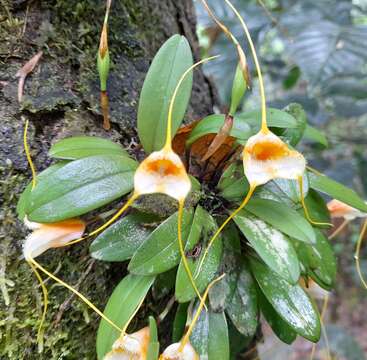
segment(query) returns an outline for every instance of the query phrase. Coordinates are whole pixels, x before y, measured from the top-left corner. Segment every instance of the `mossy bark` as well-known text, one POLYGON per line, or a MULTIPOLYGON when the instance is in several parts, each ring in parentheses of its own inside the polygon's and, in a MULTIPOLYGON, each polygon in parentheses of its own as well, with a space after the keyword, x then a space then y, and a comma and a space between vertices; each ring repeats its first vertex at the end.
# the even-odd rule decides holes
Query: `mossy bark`
MULTIPOLYGON (((151 59, 164 40, 174 33, 184 34, 191 43, 196 58, 199 58, 195 30, 195 14, 191 0, 117 0, 113 2, 110 20, 110 49, 113 62, 109 83, 112 129, 106 133, 102 128, 102 119, 99 107, 98 81, 95 63, 100 31, 104 14, 104 1, 87 0, 81 1, 55 0, 49 1, 1 0, 0 15, 0 168, 1 172, 0 285, 2 296, 0 300, 0 359, 95 359, 95 335, 99 320, 85 305, 70 297, 68 292, 48 279, 47 286, 50 292, 50 301, 45 328, 43 352, 38 354, 36 335, 42 309, 42 298, 39 286, 29 267, 22 257, 22 243, 26 235, 23 225, 17 218, 15 208, 20 193, 31 178, 23 150, 22 135, 25 117, 30 120, 29 140, 36 168, 40 171, 50 164, 47 152, 51 144, 61 137, 82 134, 93 134, 111 138, 127 146, 136 142, 136 107, 143 80, 151 59), (18 104, 16 71, 41 48, 45 52, 39 64, 27 79, 22 103, 18 104)), ((110 293, 125 272, 125 265, 93 262, 88 253, 88 245, 84 243, 69 249, 50 251, 40 257, 39 261, 66 281, 76 286, 102 309, 110 293)), ((214 100, 213 89, 201 71, 196 71, 193 94, 186 121, 191 121, 211 112, 214 100)))

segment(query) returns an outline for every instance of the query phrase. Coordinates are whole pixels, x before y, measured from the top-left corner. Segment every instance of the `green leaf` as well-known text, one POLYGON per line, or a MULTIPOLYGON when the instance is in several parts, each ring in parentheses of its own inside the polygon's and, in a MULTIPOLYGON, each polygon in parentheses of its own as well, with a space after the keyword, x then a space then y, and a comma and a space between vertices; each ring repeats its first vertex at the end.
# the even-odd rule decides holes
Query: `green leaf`
POLYGON ((316 190, 326 194, 334 198, 363 212, 367 212, 367 205, 364 200, 360 198, 358 194, 354 191, 324 175, 317 175, 313 173, 309 173, 310 185, 312 188, 316 190))
POLYGON ((302 138, 304 134, 306 128, 307 122, 307 116, 303 108, 300 104, 296 103, 291 103, 283 110, 292 116, 296 121, 296 128, 286 128, 284 132, 282 133, 282 137, 293 147, 297 145, 302 138))
MULTIPOLYGON (((326 223, 330 223, 330 215, 325 201, 319 193, 312 189, 310 189, 305 199, 306 206, 308 210, 310 216, 313 221, 326 223)), ((299 212, 303 215, 304 214, 304 210, 300 208, 299 212)))
POLYGON ((278 230, 287 235, 301 241, 308 243, 316 243, 316 238, 315 233, 312 227, 306 219, 297 213, 297 211, 282 203, 276 201, 257 198, 252 198, 245 208, 254 215, 271 225, 278 230))
POLYGON ((305 292, 300 285, 293 285, 281 278, 277 274, 272 271, 265 265, 254 259, 251 259, 251 269, 263 293, 274 309, 280 316, 296 333, 313 342, 317 342, 320 337, 321 328, 319 315, 316 307, 305 292))
POLYGON ((133 186, 133 177, 137 164, 134 160, 116 155, 99 155, 76 160, 71 162, 54 172, 36 186, 30 195, 29 205, 26 210, 30 220, 32 221, 44 223, 54 222, 81 215, 100 207, 122 196, 132 190, 133 186))
POLYGON ((243 167, 243 163, 239 164, 231 164, 225 171, 222 175, 217 187, 220 191, 219 195, 229 201, 241 201, 244 197, 248 191, 249 185, 247 180, 244 174, 243 167))
MULTIPOLYGON (((210 214, 199 205, 198 205, 195 211, 194 217, 189 235, 186 243, 185 250, 186 254, 191 252, 194 249, 199 251, 200 256, 194 258, 187 255, 188 264, 191 270, 192 274, 195 274, 202 258, 207 244, 217 229, 217 224, 210 214)), ((195 280, 195 284, 200 292, 204 291, 209 282, 214 278, 221 260, 222 250, 222 242, 220 237, 212 245, 204 262, 201 271, 195 280)), ((181 260, 176 277, 175 296, 178 302, 186 302, 196 297, 196 293, 191 284, 187 274, 182 260, 181 260)))
POLYGON ((159 349, 160 345, 158 341, 157 327, 155 319, 151 316, 150 315, 149 320, 150 339, 147 351, 147 355, 146 360, 158 360, 159 353, 159 349))
POLYGON ((187 312, 189 304, 190 303, 179 303, 176 312, 175 317, 173 322, 172 337, 172 343, 174 343, 179 342, 184 334, 186 324, 187 316, 187 312))
MULTIPOLYGON (((18 201, 16 209, 17 210, 18 218, 21 220, 23 220, 26 214, 26 210, 29 205, 29 200, 32 189, 32 182, 30 182, 26 187, 22 193, 18 201)), ((67 161, 63 161, 52 165, 37 175, 36 179, 37 183, 42 182, 42 180, 49 176, 54 172, 58 170, 68 163, 67 161)))
MULTIPOLYGON (((129 264, 129 271, 135 274, 146 275, 158 274, 166 271, 172 268, 178 264, 180 260, 179 246, 177 236, 177 221, 178 213, 175 213, 159 225, 150 235, 137 251, 133 257, 129 264)), ((182 238, 185 243, 189 233, 193 216, 192 210, 184 210, 184 213, 182 225, 182 238)))
MULTIPOLYGON (((145 297, 147 293, 154 281, 154 276, 145 276, 127 275, 118 285, 114 290, 107 303, 104 314, 122 329, 141 302, 145 297)), ((98 359, 102 360, 105 354, 111 351, 113 343, 115 342, 120 335, 120 333, 103 319, 102 319, 98 328, 96 344, 98 359)))
POLYGON ((233 82, 232 87, 231 102, 230 107, 229 114, 233 116, 237 110, 245 93, 247 84, 246 84, 240 64, 238 64, 236 68, 235 76, 233 82))
MULTIPOLYGON (((137 124, 139 137, 145 151, 149 153, 162 148, 166 137, 167 119, 169 104, 176 86, 180 78, 187 69, 193 64, 192 53, 188 42, 185 37, 178 35, 174 35, 164 43, 154 58, 145 79, 141 93, 139 103, 137 124)), ((192 87, 192 74, 189 74, 183 82, 177 94, 173 110, 172 125, 172 135, 173 137, 182 122, 189 101, 192 87)))
POLYGON ((224 313, 215 313, 210 309, 207 311, 202 311, 190 338, 191 343, 199 355, 201 359, 212 359, 229 360, 229 343, 227 323, 224 313))
MULTIPOLYGON (((286 129, 293 128, 297 128, 297 121, 292 115, 285 111, 273 108, 267 108, 267 122, 269 127, 286 128, 286 129)), ((261 110, 252 110, 254 111, 245 112, 237 115, 238 121, 244 121, 251 126, 253 133, 257 133, 260 129, 261 123, 261 110)))
POLYGON ((325 135, 316 128, 312 126, 308 125, 306 125, 306 128, 304 134, 304 138, 315 142, 318 143, 319 143, 325 147, 328 147, 328 141, 325 135))
POLYGON ((90 253, 93 258, 104 261, 122 261, 130 259, 139 247, 148 237, 152 230, 148 224, 152 224, 159 219, 154 215, 137 212, 134 212, 129 214, 113 224, 97 237, 90 246, 90 253))
POLYGON ((258 290, 258 300, 260 307, 262 313, 275 334, 280 340, 289 345, 293 343, 297 336, 297 334, 278 314, 260 290, 258 290))
POLYGON ((61 140, 53 145, 49 152, 49 156, 54 158, 67 159, 73 160, 82 158, 90 156, 101 155, 118 155, 126 157, 129 157, 128 153, 123 149, 121 145, 104 138, 89 136, 81 136, 77 137, 71 137, 61 140))
POLYGON ((254 280, 251 273, 248 269, 248 265, 243 261, 239 265, 236 287, 232 297, 228 302, 226 306, 226 312, 239 332, 246 336, 253 336, 256 332, 258 324, 258 316, 257 293, 254 280))
POLYGON ((241 251, 241 247, 239 233, 236 226, 233 223, 226 226, 222 233, 223 239, 223 253, 220 266, 219 265, 218 273, 224 273, 227 275, 215 284, 214 284, 209 293, 209 298, 211 307, 216 313, 224 310, 228 301, 230 301, 234 294, 238 279, 239 273, 241 251))
MULTIPOLYGON (((284 203, 293 208, 298 208, 300 205, 300 190, 298 180, 278 179, 269 182, 257 190, 256 195, 262 198, 267 199, 273 200, 284 203)), ((307 173, 304 173, 303 178, 303 190, 304 196, 307 196, 309 189, 309 182, 308 178, 307 173)))
MULTIPOLYGON (((194 128, 191 132, 186 142, 186 146, 190 147, 189 146, 204 135, 214 133, 218 133, 223 125, 225 119, 225 115, 221 114, 214 114, 206 117, 201 120, 194 128)), ((247 122, 235 116, 233 120, 233 126, 231 130, 230 135, 242 141, 245 141, 252 135, 251 130, 247 122)))
POLYGON ((233 218, 236 224, 258 254, 271 269, 277 273, 288 282, 292 284, 296 283, 298 281, 300 274, 300 269, 297 255, 290 240, 285 235, 263 221, 243 210, 242 210, 233 218))
POLYGON ((315 244, 311 245, 296 242, 295 246, 300 260, 306 267, 308 275, 323 288, 330 290, 335 286, 337 270, 337 262, 332 248, 329 241, 321 231, 315 228, 316 235, 317 235, 315 244))

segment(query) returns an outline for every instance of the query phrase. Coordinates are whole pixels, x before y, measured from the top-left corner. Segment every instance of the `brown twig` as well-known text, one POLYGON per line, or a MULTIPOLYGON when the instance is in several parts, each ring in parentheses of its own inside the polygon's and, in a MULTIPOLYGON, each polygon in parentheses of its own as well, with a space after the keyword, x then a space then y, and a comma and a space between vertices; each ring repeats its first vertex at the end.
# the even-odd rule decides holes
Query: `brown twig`
POLYGON ((44 52, 40 51, 34 56, 20 69, 18 71, 16 74, 16 77, 19 77, 18 86, 18 102, 21 103, 23 97, 23 93, 24 85, 26 77, 30 74, 38 63, 43 53, 44 52))

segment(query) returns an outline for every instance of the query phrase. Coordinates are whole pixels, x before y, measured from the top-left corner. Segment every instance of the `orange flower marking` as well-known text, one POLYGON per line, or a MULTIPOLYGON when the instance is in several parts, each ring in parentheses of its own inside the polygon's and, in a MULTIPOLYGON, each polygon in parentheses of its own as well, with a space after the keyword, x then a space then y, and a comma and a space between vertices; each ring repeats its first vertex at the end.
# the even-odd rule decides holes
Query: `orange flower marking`
POLYGON ((199 360, 200 358, 198 354, 197 354, 192 346, 189 342, 185 344, 182 350, 180 350, 181 344, 181 342, 177 343, 172 344, 166 348, 164 352, 159 358, 159 360, 199 360))
POLYGON ((367 214, 360 211, 338 200, 334 199, 327 204, 327 206, 329 211, 332 218, 338 218, 342 217, 346 220, 350 221, 360 217, 360 218, 367 217, 367 214))
POLYGON ((146 327, 132 334, 122 334, 114 343, 112 347, 112 351, 105 355, 104 360, 144 360, 146 359, 148 347, 150 339, 150 334, 149 327, 146 327))
POLYGON ((32 259, 40 255, 47 250, 51 248, 63 247, 69 242, 82 236, 84 232, 86 225, 84 222, 79 219, 71 219, 55 223, 45 224, 30 222, 25 219, 25 223, 27 227, 33 230, 33 231, 26 239, 23 250, 24 255, 26 259, 32 258, 32 259))

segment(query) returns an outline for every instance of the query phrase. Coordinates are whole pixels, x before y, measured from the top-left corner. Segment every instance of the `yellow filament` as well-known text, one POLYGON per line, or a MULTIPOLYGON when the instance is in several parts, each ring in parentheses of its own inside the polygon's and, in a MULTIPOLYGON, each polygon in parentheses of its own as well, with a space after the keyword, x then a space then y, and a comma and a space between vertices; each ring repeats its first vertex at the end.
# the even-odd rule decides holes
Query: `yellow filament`
MULTIPOLYGON (((182 228, 181 230, 184 204, 184 200, 180 200, 179 202, 178 217, 178 225, 177 229, 178 233, 178 240, 180 253, 183 264, 188 277, 191 284, 200 301, 204 301, 196 285, 190 268, 185 254, 184 247, 182 239, 182 228)), ((204 304, 205 306, 205 301, 204 304)))
POLYGON ((40 324, 39 325, 37 335, 37 341, 39 348, 39 352, 42 352, 43 346, 43 327, 46 317, 47 310, 48 306, 48 292, 46 287, 40 274, 31 261, 27 260, 27 261, 35 275, 42 289, 43 296, 44 300, 43 305, 43 311, 40 324))
POLYGON ((251 51, 255 65, 258 76, 260 89, 261 101, 262 118, 261 125, 261 130, 264 134, 269 132, 267 124, 266 111, 266 100, 264 84, 261 70, 257 55, 256 50, 249 31, 247 26, 244 20, 238 11, 229 0, 225 0, 225 1, 235 14, 241 23, 250 46, 251 51))
POLYGON ((124 331, 119 327, 111 320, 106 316, 89 300, 82 294, 71 286, 63 281, 59 278, 44 268, 37 262, 33 259, 29 259, 29 260, 33 265, 44 273, 58 283, 68 289, 81 299, 82 301, 94 311, 102 318, 114 328, 118 331, 121 332, 124 331))
POLYGON ((333 226, 333 224, 329 223, 319 222, 313 221, 310 216, 305 201, 303 187, 303 176, 300 176, 298 179, 299 186, 300 190, 301 203, 305 214, 306 219, 312 224, 318 226, 333 226))
POLYGON ((330 240, 331 240, 339 234, 345 227, 350 221, 346 219, 342 222, 342 224, 327 238, 330 240))
POLYGON ((25 124, 23 138, 24 149, 26 154, 27 160, 31 169, 32 175, 32 191, 36 185, 36 171, 33 163, 32 160, 28 144, 27 136, 29 123, 29 122, 28 118, 25 122, 25 124))
POLYGON ((121 333, 121 337, 122 339, 125 335, 128 327, 131 322, 139 310, 145 299, 145 297, 144 296, 130 317, 124 326, 121 333))
POLYGON ((246 196, 240 206, 234 211, 232 213, 222 224, 215 233, 209 242, 209 243, 200 262, 199 266, 196 272, 195 279, 199 275, 204 262, 212 245, 215 240, 219 235, 224 228, 234 216, 236 216, 246 205, 252 196, 256 188, 256 184, 251 184, 248 192, 246 196))
POLYGON ((101 232, 102 231, 119 218, 131 205, 137 198, 140 194, 134 193, 131 198, 127 201, 115 215, 105 223, 98 228, 87 235, 78 239, 71 241, 64 245, 65 246, 71 245, 77 243, 78 243, 96 234, 101 232))
POLYGON ((185 346, 189 341, 189 339, 198 319, 205 304, 206 299, 210 290, 213 285, 219 281, 224 278, 225 274, 222 274, 222 275, 212 281, 207 287, 200 302, 199 306, 189 327, 185 335, 181 341, 180 348, 179 346, 178 352, 182 352, 185 346))
POLYGON ((367 288, 367 284, 365 280, 361 271, 359 257, 361 247, 363 239, 367 229, 367 220, 365 220, 362 227, 361 232, 360 234, 357 242, 355 255, 356 267, 358 274, 359 277, 361 282, 365 288, 366 290, 367 288))
POLYGON ((166 136, 166 140, 164 148, 168 151, 172 150, 171 142, 172 134, 172 122, 173 108, 176 96, 181 85, 185 78, 193 69, 201 64, 219 57, 219 55, 209 57, 198 62, 197 62, 188 68, 183 74, 179 80, 174 91, 171 99, 170 102, 168 113, 167 123, 166 136))

